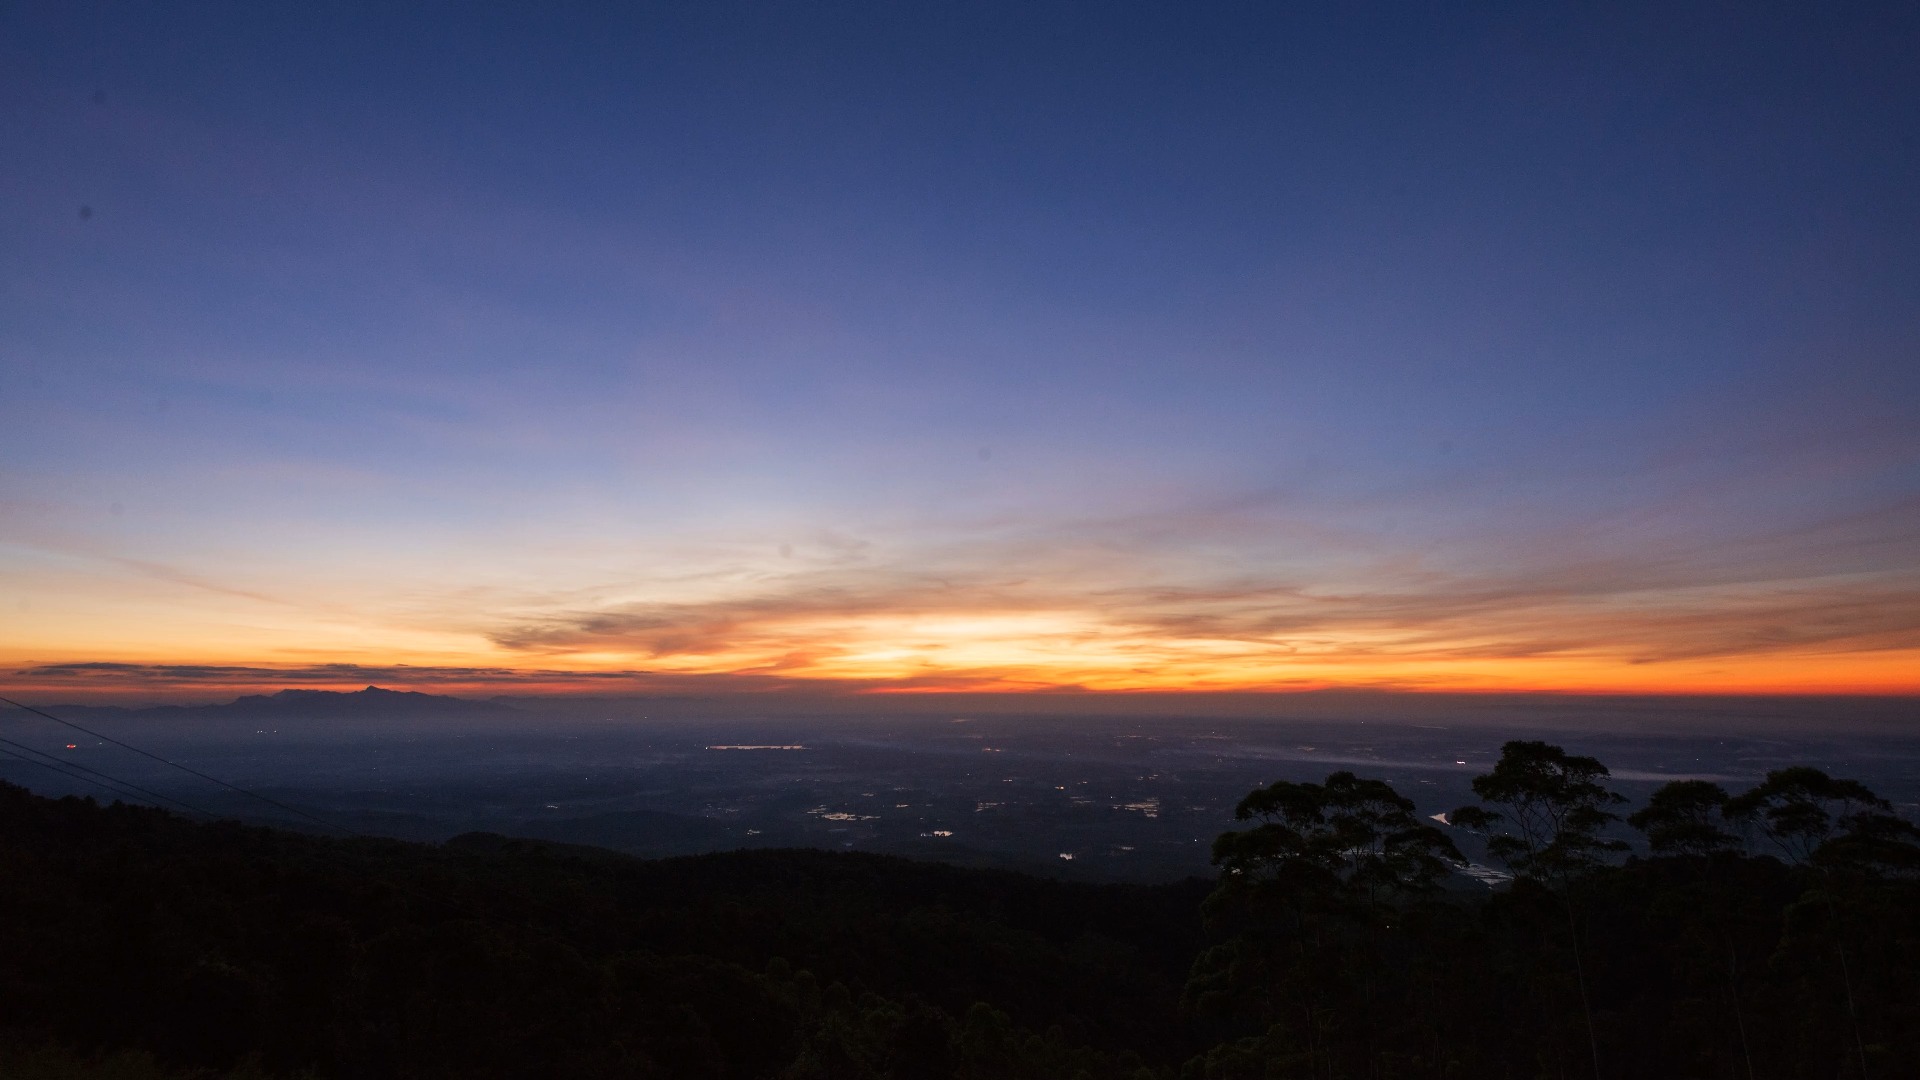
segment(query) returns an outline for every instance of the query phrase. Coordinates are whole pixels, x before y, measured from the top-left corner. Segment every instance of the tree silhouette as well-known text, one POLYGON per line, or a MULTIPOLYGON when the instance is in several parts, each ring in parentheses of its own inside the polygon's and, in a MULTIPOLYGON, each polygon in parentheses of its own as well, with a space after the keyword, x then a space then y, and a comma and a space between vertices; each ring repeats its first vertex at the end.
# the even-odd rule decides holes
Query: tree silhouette
POLYGON ((763 850, 654 861, 495 836, 428 845, 333 839, 226 823, 194 824, 157 810, 37 797, 0 783, 0 1076, 403 1080, 888 1078, 892 1079, 1298 1080, 1528 1080, 1579 1075, 1582 1015, 1610 1077, 1920 1077, 1920 877, 1910 873, 1920 836, 1862 788, 1800 772, 1760 785, 1750 829, 1823 837, 1804 861, 1719 849, 1714 790, 1681 781, 1635 818, 1670 856, 1594 866, 1558 886, 1523 876, 1509 889, 1424 890, 1451 855, 1386 784, 1334 774, 1322 783, 1275 785, 1250 794, 1201 920, 1205 883, 1092 886, 853 854, 763 850))
POLYGON ((1725 959, 1725 986, 1728 1012, 1734 1021, 1748 1078, 1755 1075, 1745 1013, 1742 1007, 1741 965, 1738 947, 1729 926, 1732 904, 1715 858, 1741 849, 1741 839, 1723 827, 1729 795, 1719 784, 1697 779, 1670 782, 1654 792, 1646 806, 1628 817, 1628 823, 1647 836, 1650 848, 1657 855, 1677 856, 1690 860, 1695 877, 1688 908, 1712 929, 1706 931, 1717 943, 1725 959))
POLYGON ((1495 810, 1469 805, 1451 813, 1452 824, 1486 835, 1488 851, 1519 875, 1557 886, 1604 864, 1607 855, 1627 849, 1626 843, 1602 836, 1602 830, 1620 818, 1607 808, 1626 801, 1599 783, 1610 775, 1608 768, 1592 757, 1568 755, 1562 748, 1541 741, 1519 740, 1506 742, 1492 772, 1475 778, 1471 786, 1483 801, 1503 809, 1495 810))
POLYGON ((1726 802, 1726 817, 1746 827, 1758 830, 1790 863, 1809 863, 1824 844, 1865 827, 1870 832, 1876 828, 1875 818, 1889 818, 1890 805, 1858 781, 1835 779, 1817 768, 1798 766, 1770 772, 1761 784, 1726 802))
POLYGON ((1460 807, 1449 816, 1452 823, 1487 836, 1487 849, 1520 876, 1555 889, 1565 910, 1580 1001, 1596 1080, 1600 1074, 1600 1062, 1572 889, 1575 881, 1606 865, 1606 855, 1627 849, 1625 842, 1604 837, 1601 831, 1620 818, 1607 808, 1626 801, 1600 784, 1610 771, 1594 757, 1568 755, 1562 748, 1535 739, 1506 742, 1492 772, 1475 778, 1471 786, 1484 802, 1504 808, 1498 811, 1479 806, 1460 807))
POLYGON ((1414 804, 1383 781, 1359 778, 1347 770, 1330 774, 1323 784, 1278 782, 1249 794, 1236 806, 1235 820, 1260 822, 1251 829, 1224 833, 1214 842, 1213 861, 1229 875, 1250 883, 1271 882, 1298 889, 1352 890, 1370 901, 1429 890, 1464 858, 1449 838, 1417 818, 1414 804))
POLYGON ((1201 1013, 1252 1018, 1263 1033, 1242 1041, 1233 1051, 1254 1062, 1298 1061, 1311 1076, 1358 1075, 1376 1071, 1381 1030, 1405 1010, 1388 1005, 1386 985, 1395 981, 1384 953, 1398 917, 1394 903, 1430 892, 1462 857, 1444 833, 1418 819, 1414 804, 1386 783, 1338 771, 1319 784, 1281 781, 1250 793, 1236 808, 1236 820, 1255 823, 1252 828, 1224 833, 1214 842, 1213 859, 1222 869, 1221 884, 1206 905, 1211 925, 1230 936, 1199 959, 1189 984, 1188 1003, 1201 1013))
POLYGON ((1647 806, 1627 817, 1628 823, 1647 836, 1651 849, 1658 854, 1704 857, 1731 851, 1739 848, 1739 838, 1721 826, 1729 794, 1717 784, 1703 780, 1682 780, 1668 783, 1653 793, 1647 806))
POLYGON ((1820 884, 1798 906, 1820 905, 1828 915, 1857 1062, 1862 1078, 1871 1074, 1847 943, 1847 914, 1859 892, 1860 879, 1887 875, 1913 877, 1920 871, 1920 830, 1891 813, 1892 806, 1858 781, 1833 778, 1817 768, 1798 766, 1770 772, 1762 783, 1726 803, 1727 817, 1759 832, 1793 864, 1812 867, 1820 884))

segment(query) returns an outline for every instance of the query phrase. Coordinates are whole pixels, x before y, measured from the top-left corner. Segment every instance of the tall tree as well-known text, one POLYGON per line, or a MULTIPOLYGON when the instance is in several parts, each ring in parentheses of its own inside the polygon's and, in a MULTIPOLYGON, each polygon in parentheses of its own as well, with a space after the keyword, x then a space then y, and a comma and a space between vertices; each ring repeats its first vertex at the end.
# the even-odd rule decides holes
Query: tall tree
POLYGON ((1729 1014, 1734 1021, 1748 1080, 1755 1075, 1745 1012, 1742 1006, 1741 966, 1738 946, 1729 926, 1730 899, 1714 858, 1739 850, 1741 839, 1724 827, 1728 793, 1719 785, 1702 779, 1671 781, 1654 792, 1646 806, 1629 816, 1627 822, 1646 836, 1651 849, 1656 855, 1679 856, 1690 860, 1694 872, 1692 913, 1711 928, 1702 932, 1717 940, 1726 962, 1725 983, 1729 1014))
POLYGON ((1507 741, 1493 770, 1474 779, 1473 790, 1484 802, 1500 809, 1475 804, 1459 808, 1448 817, 1453 824, 1487 836, 1487 850, 1521 876, 1558 886, 1606 862, 1607 855, 1627 849, 1624 842, 1602 836, 1603 829, 1620 818, 1609 809, 1626 801, 1599 783, 1611 774, 1595 757, 1569 755, 1562 748, 1537 740, 1507 741))
POLYGON ((1862 1078, 1871 1073, 1849 953, 1843 894, 1854 894, 1861 878, 1920 876, 1920 829, 1893 814, 1891 805, 1858 781, 1834 778, 1814 767, 1798 766, 1770 772, 1762 783, 1727 802, 1725 813, 1730 819, 1763 835, 1791 864, 1812 867, 1821 885, 1808 894, 1808 901, 1817 901, 1828 912, 1856 1058, 1862 1078))
POLYGON ((1517 875, 1543 884, 1558 894, 1566 915, 1580 1003, 1596 1080, 1600 1074, 1600 1059, 1572 890, 1576 880, 1606 865, 1607 855, 1627 849, 1625 842, 1603 836, 1603 829, 1620 818, 1609 809, 1626 801, 1600 783, 1611 774, 1595 757, 1568 755, 1563 748, 1536 740, 1507 741, 1492 772, 1474 778, 1473 790, 1485 802, 1501 809, 1469 804, 1450 814, 1451 823, 1486 836, 1488 852, 1508 865, 1517 875))
POLYGON ((1188 1001, 1201 1013, 1255 1020, 1261 1034, 1236 1043, 1234 1052, 1264 1063, 1261 1069, 1303 1066, 1311 1077, 1375 1073, 1382 1028, 1402 1020, 1407 1009, 1388 1005, 1394 973, 1383 956, 1402 901, 1429 891, 1463 858, 1448 837, 1416 816, 1414 803, 1385 783, 1341 770, 1317 784, 1281 781, 1250 793, 1236 808, 1236 819, 1253 825, 1218 837, 1212 856, 1222 870, 1220 885, 1208 902, 1209 922, 1227 938, 1199 959, 1188 987, 1188 1001))
POLYGON ((1354 890, 1370 901, 1429 890, 1463 859, 1450 838, 1417 818, 1414 803, 1380 780, 1359 778, 1349 771, 1331 773, 1323 784, 1278 782, 1251 793, 1236 806, 1236 820, 1259 822, 1251 829, 1223 833, 1214 843, 1213 860, 1230 878, 1239 877, 1249 883, 1276 881, 1295 887, 1354 890))
POLYGON ((1858 781, 1833 778, 1818 768, 1799 766, 1769 772, 1762 783, 1727 802, 1724 813, 1731 820, 1757 832, 1791 863, 1811 863, 1822 846, 1853 833, 1884 831, 1886 821, 1899 821, 1890 815, 1891 805, 1858 781))
POLYGON ((1703 857, 1733 851, 1739 847, 1740 839, 1723 827, 1724 811, 1729 799, 1728 793, 1720 785, 1704 780, 1682 780, 1668 783, 1654 792, 1646 806, 1628 817, 1628 823, 1647 836, 1651 849, 1657 854, 1703 857))

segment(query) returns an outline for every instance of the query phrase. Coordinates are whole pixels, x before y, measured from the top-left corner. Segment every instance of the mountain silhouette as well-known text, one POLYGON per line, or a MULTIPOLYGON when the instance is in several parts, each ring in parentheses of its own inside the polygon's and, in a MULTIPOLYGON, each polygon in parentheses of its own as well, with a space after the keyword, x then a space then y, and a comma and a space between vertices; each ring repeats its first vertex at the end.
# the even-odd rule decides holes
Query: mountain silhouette
POLYGON ((95 719, 268 723, 492 717, 511 716, 521 711, 498 702, 473 700, 411 691, 394 691, 370 685, 359 691, 288 689, 271 694, 247 695, 228 703, 131 709, 122 707, 58 706, 48 710, 61 717, 78 720, 95 719))

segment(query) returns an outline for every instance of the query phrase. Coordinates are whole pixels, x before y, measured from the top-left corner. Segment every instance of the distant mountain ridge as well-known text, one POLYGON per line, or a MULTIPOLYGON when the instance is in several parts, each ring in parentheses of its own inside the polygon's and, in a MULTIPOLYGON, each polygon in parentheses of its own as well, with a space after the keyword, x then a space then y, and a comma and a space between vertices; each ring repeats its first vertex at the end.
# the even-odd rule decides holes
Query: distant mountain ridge
POLYGON ((394 691, 370 685, 359 691, 288 689, 271 694, 244 695, 229 703, 179 706, 171 705, 132 709, 116 706, 51 706, 47 711, 67 719, 198 720, 218 722, 306 722, 310 721, 407 718, 417 719, 512 715, 521 711, 500 703, 409 691, 394 691))

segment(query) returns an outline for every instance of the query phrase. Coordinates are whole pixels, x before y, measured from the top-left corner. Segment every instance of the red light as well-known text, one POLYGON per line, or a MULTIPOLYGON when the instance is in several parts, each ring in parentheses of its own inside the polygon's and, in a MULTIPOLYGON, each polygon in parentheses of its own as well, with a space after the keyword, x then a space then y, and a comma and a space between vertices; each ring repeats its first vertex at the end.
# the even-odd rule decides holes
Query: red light
POLYGON ((66 744, 66 749, 76 749, 78 744, 73 744, 66 744))

